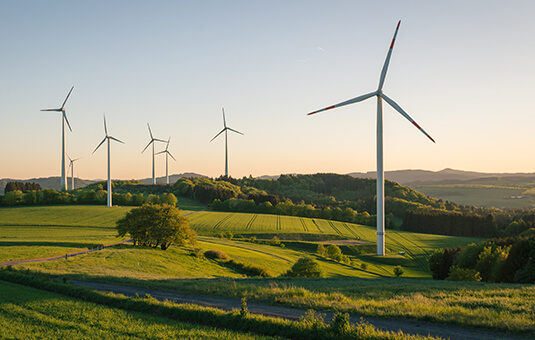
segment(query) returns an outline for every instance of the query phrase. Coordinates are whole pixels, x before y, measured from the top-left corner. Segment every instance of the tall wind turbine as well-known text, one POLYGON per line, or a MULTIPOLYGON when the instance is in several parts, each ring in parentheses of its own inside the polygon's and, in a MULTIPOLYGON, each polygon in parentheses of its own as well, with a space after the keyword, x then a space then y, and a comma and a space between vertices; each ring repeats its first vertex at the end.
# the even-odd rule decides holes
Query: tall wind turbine
POLYGON ((67 156, 70 162, 69 167, 69 168, 71 171, 71 190, 73 190, 75 189, 74 184, 74 162, 82 158, 71 159, 67 154, 67 156))
POLYGON ((384 241, 385 230, 384 209, 384 181, 383 158, 383 120, 382 101, 383 99, 392 107, 408 120, 426 136, 432 141, 435 142, 400 106, 387 96, 382 91, 388 67, 395 41, 401 21, 399 21, 396 28, 380 77, 379 85, 376 91, 356 97, 340 103, 309 113, 309 115, 335 108, 362 101, 372 97, 377 97, 377 255, 384 255, 385 250, 384 241))
POLYGON ((113 140, 125 144, 122 141, 112 136, 108 135, 107 127, 106 123, 105 114, 104 117, 104 121, 105 135, 104 139, 101 142, 95 149, 93 152, 94 154, 98 148, 107 140, 108 156, 108 165, 107 194, 107 206, 110 207, 112 206, 112 195, 111 176, 111 172, 110 151, 110 140, 113 140))
POLYGON ((168 165, 168 157, 171 156, 176 162, 176 160, 168 150, 169 145, 170 141, 170 137, 169 136, 165 150, 157 153, 158 154, 166 153, 166 184, 169 184, 168 165))
POLYGON ((65 167, 65 123, 66 121, 70 131, 73 132, 66 116, 66 111, 64 107, 74 87, 74 85, 69 92, 63 103, 61 107, 57 109, 43 109, 40 111, 49 111, 62 112, 62 152, 61 175, 61 183, 60 187, 63 191, 67 190, 67 183, 65 167))
POLYGON ((150 126, 147 122, 149 132, 151 139, 150 141, 147 145, 143 150, 142 153, 148 148, 148 146, 152 144, 152 184, 154 185, 156 184, 155 171, 155 156, 154 143, 155 141, 162 142, 166 143, 166 141, 159 139, 154 138, 151 131, 150 126))
POLYGON ((228 132, 229 130, 236 133, 243 135, 245 135, 244 134, 229 127, 227 127, 226 122, 224 108, 222 110, 223 114, 224 128, 214 137, 209 141, 211 142, 224 132, 225 132, 225 177, 228 178, 228 132))

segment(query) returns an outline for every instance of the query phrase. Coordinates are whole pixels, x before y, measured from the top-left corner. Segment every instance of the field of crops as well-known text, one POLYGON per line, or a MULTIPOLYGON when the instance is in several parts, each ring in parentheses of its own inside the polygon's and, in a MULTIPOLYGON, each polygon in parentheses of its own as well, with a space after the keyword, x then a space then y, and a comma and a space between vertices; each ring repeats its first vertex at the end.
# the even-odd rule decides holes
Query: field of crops
MULTIPOLYGON (((308 234, 312 239, 318 239, 318 234, 326 239, 335 237, 341 239, 355 240, 365 243, 376 244, 376 229, 372 227, 342 222, 298 217, 240 213, 206 212, 199 212, 190 216, 190 224, 199 234, 215 234, 230 230, 235 234, 239 234, 244 236, 260 234, 265 237, 269 237, 269 234, 277 235, 280 239, 292 238, 292 234, 298 234, 306 240, 308 234)), ((385 243, 389 256, 378 257, 371 254, 367 255, 363 254, 360 258, 373 265, 388 266, 402 265, 415 276, 428 275, 427 257, 437 248, 443 248, 461 246, 481 241, 477 238, 455 237, 436 235, 412 233, 392 230, 387 230, 385 243), (399 256, 400 252, 405 254, 399 256)), ((382 273, 389 275, 388 271, 382 273)), ((379 274, 382 269, 378 268, 379 274)))
POLYGON ((521 209, 526 208, 535 208, 535 194, 530 198, 509 198, 512 196, 519 196, 528 189, 527 188, 515 187, 506 187, 478 185, 425 185, 416 187, 417 190, 429 196, 439 198, 457 203, 458 204, 486 207, 521 209))

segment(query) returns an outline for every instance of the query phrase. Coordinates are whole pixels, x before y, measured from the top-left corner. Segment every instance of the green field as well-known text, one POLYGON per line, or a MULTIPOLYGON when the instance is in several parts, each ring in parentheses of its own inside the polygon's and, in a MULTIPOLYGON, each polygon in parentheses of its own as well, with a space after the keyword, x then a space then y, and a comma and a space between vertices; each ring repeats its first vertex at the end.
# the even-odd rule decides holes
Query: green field
POLYGON ((471 205, 490 208, 494 208, 531 209, 535 208, 535 195, 531 195, 531 198, 509 198, 512 196, 518 196, 527 191, 529 187, 480 185, 472 184, 468 185, 455 184, 451 185, 423 185, 415 187, 415 189, 431 197, 434 197, 464 205, 471 205))
POLYGON ((80 300, 49 292, 2 281, 0 281, 0 338, 5 339, 116 339, 217 339, 274 339, 274 338, 236 332, 179 322, 149 314, 127 311, 80 300))

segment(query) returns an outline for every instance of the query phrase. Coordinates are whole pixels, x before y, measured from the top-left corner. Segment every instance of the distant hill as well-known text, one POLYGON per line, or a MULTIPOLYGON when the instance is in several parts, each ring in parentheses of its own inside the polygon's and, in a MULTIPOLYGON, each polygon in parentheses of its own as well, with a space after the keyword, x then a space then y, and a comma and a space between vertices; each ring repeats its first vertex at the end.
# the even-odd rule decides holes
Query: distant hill
MULTIPOLYGON (((439 171, 417 170, 407 170, 385 171, 385 178, 403 185, 414 187, 422 185, 468 184, 487 184, 492 185, 503 184, 522 183, 535 181, 535 173, 486 173, 458 170, 448 168, 439 171)), ((348 174, 356 178, 376 178, 376 172, 368 172, 364 173, 358 172, 348 174)))

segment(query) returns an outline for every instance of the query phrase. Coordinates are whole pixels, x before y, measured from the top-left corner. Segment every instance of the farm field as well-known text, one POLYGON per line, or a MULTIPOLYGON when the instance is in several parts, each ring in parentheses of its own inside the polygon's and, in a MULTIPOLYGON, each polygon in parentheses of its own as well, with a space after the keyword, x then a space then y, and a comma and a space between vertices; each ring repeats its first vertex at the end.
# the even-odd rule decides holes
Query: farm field
MULTIPOLYGON (((333 240, 349 240, 358 241, 364 244, 376 244, 376 229, 372 227, 342 222, 298 217, 240 213, 212 212, 200 212, 190 216, 190 225, 200 234, 217 234, 228 230, 245 237, 254 235, 268 238, 276 236, 282 240, 286 239, 331 240, 330 243, 343 244, 347 242, 333 240)), ((455 237, 436 235, 413 233, 391 230, 386 230, 386 240, 387 256, 379 257, 372 254, 361 254, 358 258, 376 267, 377 272, 387 275, 391 275, 393 266, 400 264, 408 271, 407 275, 417 277, 429 277, 427 262, 427 258, 435 249, 466 245, 478 242, 482 239, 477 238, 455 237), (399 255, 400 251, 405 255, 399 255)))
POLYGON ((429 196, 434 197, 464 205, 471 205, 490 208, 505 208, 520 209, 527 208, 531 209, 535 208, 535 194, 530 198, 513 199, 504 197, 517 196, 522 195, 529 187, 506 187, 486 185, 478 185, 474 184, 466 185, 453 184, 451 185, 424 185, 416 186, 415 189, 429 196))
POLYGON ((173 321, 167 318, 144 313, 127 311, 80 300, 49 292, 2 281, 0 281, 0 338, 5 339, 102 339, 124 339, 129 338, 148 339, 168 339, 172 338, 183 339, 274 339, 274 338, 230 331, 180 322, 173 321))

